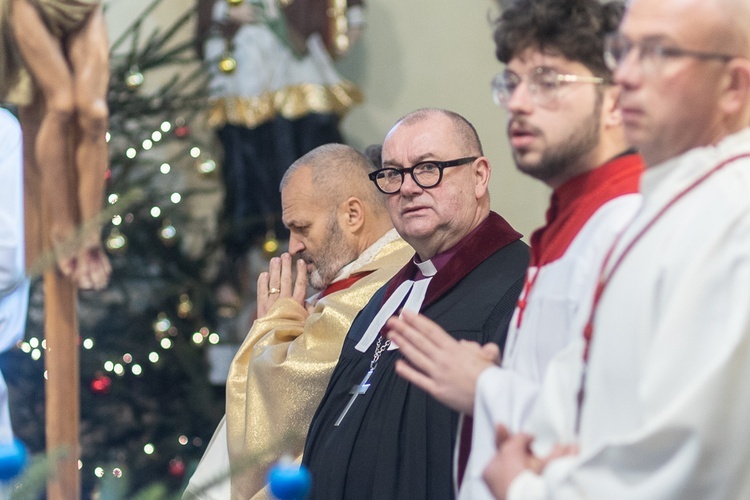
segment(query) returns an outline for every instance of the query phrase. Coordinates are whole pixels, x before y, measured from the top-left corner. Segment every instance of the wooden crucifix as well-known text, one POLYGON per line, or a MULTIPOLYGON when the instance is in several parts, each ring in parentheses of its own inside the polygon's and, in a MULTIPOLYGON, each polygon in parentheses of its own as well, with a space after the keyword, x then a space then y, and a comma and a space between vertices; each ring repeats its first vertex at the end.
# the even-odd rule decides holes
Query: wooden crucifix
POLYGON ((100 0, 0 0, 2 12, 2 75, 0 79, 0 98, 18 105, 24 144, 24 182, 27 266, 34 267, 49 254, 54 264, 44 268, 46 367, 46 440, 48 453, 65 452, 48 482, 47 494, 50 500, 80 498, 79 449, 80 382, 78 356, 77 289, 102 289, 107 283, 112 269, 100 242, 100 224, 96 219, 103 202, 108 153, 105 137, 108 126, 107 90, 109 81, 108 42, 100 0))

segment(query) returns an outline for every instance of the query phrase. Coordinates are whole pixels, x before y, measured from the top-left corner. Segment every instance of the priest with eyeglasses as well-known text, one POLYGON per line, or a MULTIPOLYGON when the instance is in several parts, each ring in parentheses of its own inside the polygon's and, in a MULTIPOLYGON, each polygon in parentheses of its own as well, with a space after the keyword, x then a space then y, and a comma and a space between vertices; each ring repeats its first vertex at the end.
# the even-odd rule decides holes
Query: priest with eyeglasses
POLYGON ((310 427, 303 458, 313 477, 311 499, 453 499, 454 445, 461 426, 462 416, 395 374, 394 363, 402 358, 397 345, 384 336, 386 320, 404 310, 419 312, 432 319, 459 341, 471 341, 488 359, 497 360, 528 264, 528 250, 521 237, 502 217, 491 211, 488 189, 490 166, 474 127, 462 116, 443 109, 420 109, 398 120, 383 143, 382 168, 369 176, 386 198, 387 207, 397 232, 417 251, 412 260, 370 300, 354 322, 343 345, 341 356, 310 427))

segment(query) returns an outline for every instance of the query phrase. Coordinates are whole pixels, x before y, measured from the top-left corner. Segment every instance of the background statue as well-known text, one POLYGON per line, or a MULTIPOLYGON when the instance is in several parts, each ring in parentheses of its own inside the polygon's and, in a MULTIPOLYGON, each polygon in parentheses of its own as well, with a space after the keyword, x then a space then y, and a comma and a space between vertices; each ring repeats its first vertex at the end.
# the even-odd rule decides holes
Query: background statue
POLYGON ((237 265, 250 248, 269 233, 287 234, 280 221, 281 205, 278 187, 284 171, 299 157, 322 144, 344 142, 338 128, 341 117, 362 98, 359 89, 336 73, 333 63, 334 58, 344 55, 364 28, 361 0, 298 0, 284 2, 273 0, 199 0, 198 38, 211 74, 210 90, 212 102, 209 121, 217 130, 224 152, 222 170, 225 192, 223 215, 226 258, 218 277, 217 298, 221 304, 239 306, 242 283, 238 277, 244 266, 237 265))

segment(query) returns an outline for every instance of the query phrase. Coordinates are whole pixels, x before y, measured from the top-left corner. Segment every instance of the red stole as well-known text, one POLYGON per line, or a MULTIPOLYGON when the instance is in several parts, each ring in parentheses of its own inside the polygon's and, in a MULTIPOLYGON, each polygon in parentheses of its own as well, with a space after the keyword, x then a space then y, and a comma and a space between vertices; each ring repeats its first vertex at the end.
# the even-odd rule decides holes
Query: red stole
POLYGON ((640 177, 644 169, 644 165, 640 156, 634 153, 626 153, 615 158, 593 170, 579 175, 569 180, 554 191, 546 216, 546 225, 534 232, 531 237, 531 266, 541 267, 560 258, 589 219, 602 205, 617 197, 638 192, 640 177))
MULTIPOLYGON (((542 267, 562 257, 572 242, 587 222, 602 205, 620 196, 637 193, 639 189, 640 177, 645 167, 639 154, 627 152, 590 171, 581 174, 569 180, 554 191, 546 216, 547 224, 534 232, 531 237, 531 258, 530 267, 542 267)), ((516 326, 520 327, 527 301, 539 273, 538 269, 529 280, 528 275, 518 302, 519 315, 517 315, 516 326)))
POLYGON ((583 330, 583 335, 585 343, 583 353, 583 368, 581 374, 581 380, 577 396, 577 409, 575 423, 575 433, 580 435, 581 418, 585 393, 585 389, 591 344, 594 334, 594 322, 600 302, 602 296, 611 279, 630 252, 647 232, 679 201, 699 186, 717 172, 738 160, 750 157, 750 153, 742 153, 726 159, 699 177, 669 200, 634 236, 624 247, 621 253, 609 268, 609 262, 625 230, 621 231, 611 246, 602 264, 593 297, 592 304, 587 322, 583 330))

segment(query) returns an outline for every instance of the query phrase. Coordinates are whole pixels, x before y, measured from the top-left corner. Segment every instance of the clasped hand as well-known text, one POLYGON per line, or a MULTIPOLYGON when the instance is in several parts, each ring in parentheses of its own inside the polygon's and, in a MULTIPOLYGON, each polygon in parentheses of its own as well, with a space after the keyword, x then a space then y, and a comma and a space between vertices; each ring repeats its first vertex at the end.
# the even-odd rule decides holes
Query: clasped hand
POLYGON ((501 500, 506 499, 510 485, 520 474, 527 470, 540 475, 550 462, 563 456, 574 455, 578 453, 577 445, 555 445, 550 453, 543 458, 539 458, 534 455, 531 449, 533 438, 530 434, 520 433, 511 435, 505 426, 498 425, 496 431, 496 442, 497 452, 485 469, 483 474, 483 478, 495 498, 501 500))
POLYGON ((260 273, 257 283, 257 319, 265 316, 276 301, 281 298, 291 298, 304 307, 307 290, 307 273, 305 261, 299 258, 296 262, 296 274, 293 270, 292 256, 288 253, 284 253, 279 257, 275 257, 270 260, 269 271, 260 273))

